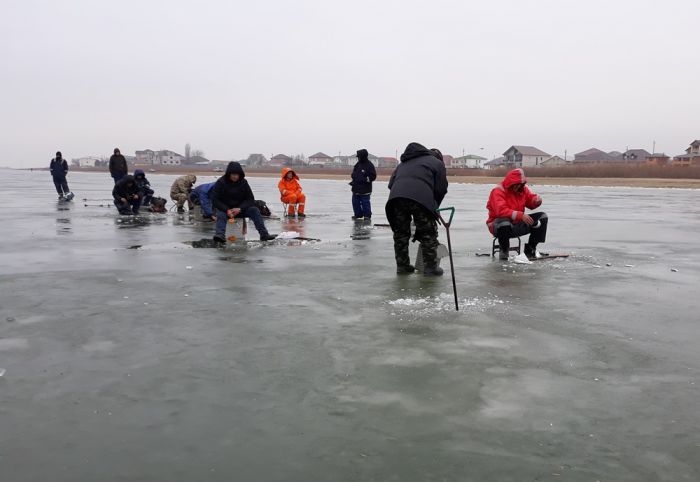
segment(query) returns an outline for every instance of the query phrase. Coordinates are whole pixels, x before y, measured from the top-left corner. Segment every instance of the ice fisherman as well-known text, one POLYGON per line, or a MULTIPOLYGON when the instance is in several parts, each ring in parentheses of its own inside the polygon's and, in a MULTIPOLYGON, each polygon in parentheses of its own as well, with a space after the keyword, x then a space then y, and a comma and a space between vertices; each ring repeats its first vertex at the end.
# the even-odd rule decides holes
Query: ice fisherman
POLYGON ((442 276, 443 270, 438 266, 437 253, 438 244, 437 217, 436 211, 447 193, 448 183, 444 163, 422 144, 411 142, 406 148, 400 159, 400 163, 392 174, 388 185, 390 192, 385 208, 387 217, 393 232, 395 256, 398 274, 410 274, 416 270, 410 263, 409 252, 409 243, 411 236, 411 220, 415 223, 414 240, 420 241, 424 267, 423 274, 427 276, 442 276))
POLYGON ((358 160, 354 166, 351 176, 352 179, 350 183, 352 195, 353 219, 358 220, 368 220, 372 218, 371 202, 372 184, 376 177, 376 170, 373 164, 368 157, 368 151, 365 149, 361 149, 356 152, 358 160))
POLYGON ((545 242, 548 219, 546 213, 542 212, 527 214, 524 209, 537 209, 542 203, 542 198, 530 190, 527 185, 527 179, 523 169, 519 168, 508 172, 502 182, 492 189, 487 203, 488 215, 487 226, 492 235, 498 239, 499 249, 499 259, 507 261, 509 253, 510 239, 530 233, 529 239, 524 248, 524 254, 529 258, 537 257, 537 244, 545 242))
POLYGON ((276 235, 270 235, 266 228, 261 214, 256 204, 252 190, 246 179, 243 169, 238 162, 232 161, 228 165, 224 175, 219 178, 209 193, 212 204, 216 211, 216 223, 215 234, 213 238, 216 242, 225 243, 225 237, 226 225, 229 219, 247 217, 252 220, 260 236, 260 241, 266 241, 274 239, 276 235))
POLYGON ((190 199, 190 194, 197 179, 195 175, 191 174, 178 177, 173 183, 171 187, 170 194, 171 199, 177 203, 177 213, 184 213, 184 205, 186 201, 188 203, 188 207, 191 211, 194 205, 190 199))
POLYGON ((115 184, 121 179, 128 174, 128 167, 127 162, 125 158, 120 152, 119 148, 115 148, 109 162, 109 168, 110 174, 113 179, 115 184))
POLYGON ((150 206, 154 193, 154 189, 151 189, 150 183, 146 177, 145 172, 141 169, 136 169, 133 175, 134 179, 142 206, 150 206))
POLYGON ((212 203, 210 198, 211 190, 214 186, 216 182, 201 184, 191 192, 190 199, 193 203, 201 206, 202 214, 202 218, 205 220, 211 220, 216 221, 216 217, 213 212, 212 207, 212 203))
POLYGON ((281 174, 281 178, 278 183, 278 187, 281 195, 281 203, 288 204, 287 217, 295 217, 295 207, 297 216, 301 218, 305 217, 305 202, 306 198, 299 181, 299 177, 294 170, 288 167, 283 167, 281 174))
POLYGON ((71 200, 74 196, 68 186, 66 177, 69 169, 67 161, 62 157, 62 153, 58 151, 50 163, 50 170, 56 190, 57 191, 59 200, 71 200))
POLYGON ((138 192, 138 188, 135 181, 134 177, 130 175, 126 175, 119 180, 115 185, 112 192, 114 203, 121 215, 134 215, 138 214, 141 202, 138 192))

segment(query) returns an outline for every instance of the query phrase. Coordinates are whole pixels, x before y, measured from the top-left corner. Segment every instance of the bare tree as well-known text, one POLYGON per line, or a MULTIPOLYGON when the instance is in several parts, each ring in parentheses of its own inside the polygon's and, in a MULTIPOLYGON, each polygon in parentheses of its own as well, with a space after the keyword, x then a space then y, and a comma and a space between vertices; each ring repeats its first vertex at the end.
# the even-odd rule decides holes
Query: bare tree
POLYGON ((193 158, 194 157, 204 157, 204 153, 202 150, 196 149, 191 152, 193 158))

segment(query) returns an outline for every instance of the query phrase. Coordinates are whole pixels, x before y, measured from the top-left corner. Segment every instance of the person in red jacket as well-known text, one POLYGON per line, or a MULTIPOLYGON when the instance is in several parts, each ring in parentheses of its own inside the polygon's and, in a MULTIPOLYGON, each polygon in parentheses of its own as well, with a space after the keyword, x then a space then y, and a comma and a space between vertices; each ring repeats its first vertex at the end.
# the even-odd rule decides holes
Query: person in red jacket
POLYGON ((545 242, 548 219, 546 213, 542 212, 527 214, 524 209, 537 209, 542 203, 542 198, 527 187, 527 179, 524 170, 519 168, 509 171, 503 181, 492 189, 486 206, 488 210, 489 216, 486 223, 491 234, 498 239, 500 248, 499 259, 508 260, 510 238, 518 237, 529 233, 530 237, 524 248, 525 255, 531 258, 538 256, 536 248, 539 243, 545 242))

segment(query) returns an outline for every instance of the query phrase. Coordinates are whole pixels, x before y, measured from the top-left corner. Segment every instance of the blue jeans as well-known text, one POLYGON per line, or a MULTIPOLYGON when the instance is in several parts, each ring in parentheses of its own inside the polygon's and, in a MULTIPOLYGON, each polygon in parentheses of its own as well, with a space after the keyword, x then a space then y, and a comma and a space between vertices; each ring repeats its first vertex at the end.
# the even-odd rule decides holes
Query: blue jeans
MULTIPOLYGON (((252 220, 260 236, 268 235, 268 232, 265 226, 260 210, 255 206, 251 206, 246 209, 234 217, 237 218, 242 218, 247 217, 252 220)), ((217 209, 216 215, 217 217, 215 231, 215 236, 225 236, 226 226, 228 220, 228 216, 226 212, 217 209)))
POLYGON ((371 194, 364 195, 352 194, 352 204, 355 218, 361 217, 370 218, 372 217, 371 204, 370 197, 371 199, 371 194))

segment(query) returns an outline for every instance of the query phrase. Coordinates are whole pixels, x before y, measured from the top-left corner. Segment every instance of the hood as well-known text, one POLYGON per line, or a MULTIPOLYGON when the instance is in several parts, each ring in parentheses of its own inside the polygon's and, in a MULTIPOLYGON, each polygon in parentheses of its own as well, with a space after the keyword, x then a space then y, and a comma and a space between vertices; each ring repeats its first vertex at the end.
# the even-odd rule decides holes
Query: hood
POLYGON ((300 178, 299 177, 294 170, 288 167, 284 167, 281 172, 281 177, 284 179, 288 172, 292 172, 293 174, 293 178, 298 180, 300 178))
POLYGON ((368 157, 368 151, 365 149, 361 149, 356 152, 357 156, 359 162, 366 162, 369 160, 368 157))
POLYGON ((226 169, 225 175, 225 179, 230 183, 229 176, 231 174, 237 174, 241 177, 239 178, 244 180, 245 174, 241 165, 239 162, 231 161, 228 165, 226 169))
POLYGON ((196 183, 197 177, 196 179, 196 175, 190 174, 186 176, 186 179, 193 184, 196 183))
POLYGON ((57 153, 56 151, 56 159, 62 159, 62 154, 59 150, 57 153))
POLYGON ((402 163, 419 157, 428 156, 433 156, 432 152, 424 146, 418 143, 412 142, 406 148, 400 159, 402 163))
POLYGON ((136 178, 145 178, 145 172, 141 169, 135 169, 133 177, 136 178))
POLYGON ((127 184, 134 184, 134 176, 130 175, 127 175, 123 177, 120 182, 122 182, 126 185, 127 184))
POLYGON ((512 170, 507 173, 502 182, 503 187, 507 189, 516 184, 527 184, 527 179, 523 169, 518 168, 512 170))

